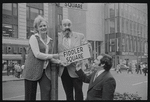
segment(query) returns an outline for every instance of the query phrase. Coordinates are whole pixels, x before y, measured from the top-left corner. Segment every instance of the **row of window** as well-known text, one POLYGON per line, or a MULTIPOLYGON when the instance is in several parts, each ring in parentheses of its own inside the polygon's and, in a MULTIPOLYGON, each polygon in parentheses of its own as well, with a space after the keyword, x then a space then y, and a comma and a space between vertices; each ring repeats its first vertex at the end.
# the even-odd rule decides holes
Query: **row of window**
POLYGON ((145 43, 145 39, 140 38, 136 37, 131 37, 133 36, 126 35, 126 37, 125 35, 123 39, 122 37, 122 43, 123 43, 122 47, 122 51, 125 52, 129 52, 127 51, 132 52, 139 52, 146 53, 146 51, 145 46, 144 48, 146 41, 145 43))
POLYGON ((147 26, 141 24, 127 19, 120 17, 119 18, 120 21, 118 21, 118 18, 115 18, 113 21, 110 17, 110 19, 106 19, 105 22, 105 34, 111 34, 119 32, 122 33, 129 34, 135 36, 140 36, 146 38, 147 38, 147 26))
POLYGON ((3 12, 2 19, 2 23, 3 21, 2 28, 3 36, 8 37, 12 37, 17 38, 18 36, 18 5, 15 3, 5 3, 4 2, 3 7, 2 14, 3 12))
POLYGON ((115 38, 117 39, 113 38, 110 38, 110 34, 106 34, 105 39, 106 39, 105 41, 106 47, 106 51, 109 52, 121 51, 122 52, 138 52, 147 53, 147 47, 146 43, 147 45, 146 39, 137 37, 135 36, 131 36, 126 34, 122 34, 122 41, 120 37, 115 38), (116 39, 116 43, 115 45, 115 41, 116 39), (116 47, 116 51, 115 49, 116 47), (118 46, 115 46, 116 45, 118 46), (120 49, 121 48, 123 49, 120 49))
POLYGON ((147 10, 147 6, 146 4, 142 5, 144 4, 137 4, 139 3, 134 4, 128 3, 107 3, 105 6, 105 18, 117 17, 118 16, 129 19, 130 20, 137 22, 141 24, 147 25, 147 11, 144 10, 147 10), (136 7, 132 6, 134 5, 138 5, 136 7))
POLYGON ((92 51, 94 51, 92 56, 95 58, 93 59, 97 58, 98 54, 99 56, 101 52, 101 42, 99 41, 95 41, 89 40, 88 42, 90 43, 92 47, 92 51))
MULTIPOLYGON (((13 38, 18 38, 18 4, 17 3, 3 3, 3 18, 2 19, 3 20, 2 30, 3 30, 3 35, 4 37, 13 37, 13 38)), ((41 7, 44 7, 42 6, 40 7, 40 10, 39 7, 40 5, 43 5, 43 3, 30 3, 29 4, 27 3, 27 7, 26 7, 26 14, 28 15, 26 17, 27 18, 27 40, 33 34, 33 22, 34 22, 35 17, 37 17, 37 15, 43 15, 44 13, 43 13, 43 8, 41 8, 41 7)))
POLYGON ((27 38, 28 40, 33 33, 34 33, 33 24, 34 20, 37 16, 38 15, 42 15, 43 17, 43 9, 34 8, 27 5, 26 9, 27 17, 26 15, 27 19, 27 38))

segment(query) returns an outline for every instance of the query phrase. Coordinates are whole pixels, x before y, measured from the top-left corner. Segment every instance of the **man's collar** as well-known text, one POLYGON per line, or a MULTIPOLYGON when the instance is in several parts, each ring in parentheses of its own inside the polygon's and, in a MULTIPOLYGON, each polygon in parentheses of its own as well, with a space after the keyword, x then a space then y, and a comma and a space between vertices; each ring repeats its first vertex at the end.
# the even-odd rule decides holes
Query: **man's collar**
MULTIPOLYGON (((69 34, 70 38, 74 35, 73 34, 71 31, 69 34)), ((65 37, 65 33, 63 32, 62 31, 63 37, 65 37)))

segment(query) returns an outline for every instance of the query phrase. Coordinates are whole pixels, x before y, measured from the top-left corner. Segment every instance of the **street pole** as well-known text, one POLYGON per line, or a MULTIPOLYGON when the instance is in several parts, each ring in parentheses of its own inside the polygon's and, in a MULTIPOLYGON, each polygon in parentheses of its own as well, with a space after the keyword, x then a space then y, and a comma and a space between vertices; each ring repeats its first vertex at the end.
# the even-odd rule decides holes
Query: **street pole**
MULTIPOLYGON (((121 52, 122 50, 122 33, 120 31, 120 18, 119 20, 120 11, 119 2, 118 5, 118 26, 117 31, 120 36, 118 38, 118 44, 119 42, 120 41, 120 44, 118 45, 119 47, 119 48, 118 52, 121 52), (121 51, 119 51, 119 50, 120 50, 121 51), (120 40, 119 40, 119 39, 120 39, 120 40)), ((122 54, 123 53, 119 53, 120 54, 119 59, 119 63, 120 63, 120 59, 123 59, 121 58, 123 57, 120 58, 120 57, 122 54)))
MULTIPOLYGON (((51 67, 50 65, 51 69, 51 89, 52 87, 51 92, 51 100, 58 100, 58 68, 59 66, 57 64, 51 63, 51 67)), ((57 31, 58 33, 57 24, 57 8, 55 3, 54 3, 50 6, 52 6, 52 27, 54 28, 52 28, 54 32, 52 32, 53 36, 53 38, 52 38, 54 42, 54 45, 53 50, 54 48, 53 52, 54 54, 57 53, 58 53, 58 36, 57 31)))

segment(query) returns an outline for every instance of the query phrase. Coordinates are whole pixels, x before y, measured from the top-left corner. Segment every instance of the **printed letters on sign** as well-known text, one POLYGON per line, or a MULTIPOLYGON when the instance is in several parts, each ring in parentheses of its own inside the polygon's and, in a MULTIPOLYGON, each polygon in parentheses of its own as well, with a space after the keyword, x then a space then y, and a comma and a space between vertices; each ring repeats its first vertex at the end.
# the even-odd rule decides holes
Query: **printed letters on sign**
POLYGON ((22 47, 19 47, 19 54, 23 53, 22 52, 22 47))
POLYGON ((71 49, 67 50, 63 52, 59 53, 60 57, 61 60, 65 62, 70 63, 85 59, 90 58, 91 57, 88 44, 85 45, 84 45, 71 49))
POLYGON ((15 46, 13 46, 13 53, 16 54, 18 53, 18 48, 15 46))
POLYGON ((9 46, 7 46, 7 53, 10 54, 12 50, 13 49, 9 46))

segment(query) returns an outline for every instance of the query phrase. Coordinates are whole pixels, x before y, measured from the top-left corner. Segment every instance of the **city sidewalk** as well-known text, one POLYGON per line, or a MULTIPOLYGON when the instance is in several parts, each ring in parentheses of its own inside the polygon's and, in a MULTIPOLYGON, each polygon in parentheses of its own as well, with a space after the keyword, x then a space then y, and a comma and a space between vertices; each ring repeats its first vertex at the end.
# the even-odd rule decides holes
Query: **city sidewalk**
POLYGON ((7 76, 7 75, 6 71, 3 71, 2 74, 2 82, 12 81, 16 81, 23 80, 23 78, 18 78, 12 75, 7 76))
MULTIPOLYGON (((7 76, 6 72, 4 71, 3 70, 2 77, 2 82, 12 81, 16 81, 23 80, 23 78, 18 78, 12 75, 7 76)), ((113 71, 114 69, 115 68, 110 69, 113 71)))

